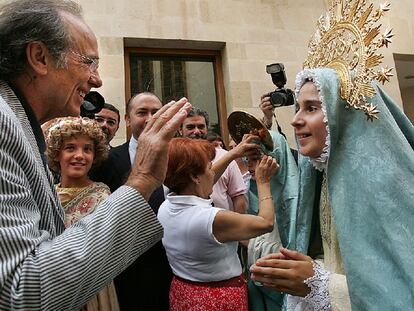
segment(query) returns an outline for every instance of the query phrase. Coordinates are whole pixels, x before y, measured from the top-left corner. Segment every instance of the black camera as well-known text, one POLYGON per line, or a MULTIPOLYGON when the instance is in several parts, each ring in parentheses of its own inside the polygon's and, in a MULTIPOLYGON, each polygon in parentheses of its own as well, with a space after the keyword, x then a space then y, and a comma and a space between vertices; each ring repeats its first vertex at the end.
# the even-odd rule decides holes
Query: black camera
POLYGON ((100 112, 104 105, 105 101, 103 96, 96 91, 90 91, 89 93, 85 95, 84 100, 81 106, 80 115, 83 117, 87 117, 91 119, 94 119, 94 114, 100 112))
POLYGON ((271 75, 273 84, 277 87, 275 91, 268 93, 271 103, 275 108, 283 106, 289 106, 295 104, 295 97, 293 91, 284 87, 287 81, 286 76, 284 69, 284 65, 281 63, 275 63, 266 66, 266 72, 271 75))

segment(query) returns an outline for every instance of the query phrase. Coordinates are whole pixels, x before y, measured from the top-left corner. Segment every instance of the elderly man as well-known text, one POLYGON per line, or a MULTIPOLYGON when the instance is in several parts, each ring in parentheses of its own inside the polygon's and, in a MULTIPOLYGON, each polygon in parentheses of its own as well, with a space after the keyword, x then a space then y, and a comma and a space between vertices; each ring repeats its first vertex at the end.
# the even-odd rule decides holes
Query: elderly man
POLYGON ((97 70, 99 57, 96 38, 81 16, 81 9, 76 3, 69 1, 35 0, 22 0, 9 3, 0 9, 0 217, 0 243, 1 247, 0 274, 0 310, 78 310, 105 285, 162 237, 162 228, 146 201, 154 190, 160 186, 165 176, 169 141, 182 122, 191 106, 185 99, 164 106, 147 124, 139 140, 139 147, 132 171, 125 185, 103 202, 92 215, 83 219, 74 226, 64 229, 63 212, 44 158, 44 141, 39 124, 55 117, 79 114, 83 98, 93 87, 100 87, 102 83, 97 70))

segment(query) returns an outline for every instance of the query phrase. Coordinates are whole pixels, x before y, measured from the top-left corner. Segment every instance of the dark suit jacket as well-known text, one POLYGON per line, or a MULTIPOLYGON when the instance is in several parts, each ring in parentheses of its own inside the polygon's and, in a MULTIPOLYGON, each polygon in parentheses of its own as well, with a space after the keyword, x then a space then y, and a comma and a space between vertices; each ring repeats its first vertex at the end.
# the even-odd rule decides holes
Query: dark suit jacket
MULTIPOLYGON (((115 279, 115 284, 119 302, 122 310, 169 310, 168 298, 170 285, 172 278, 172 272, 168 262, 165 250, 160 241, 142 255, 129 267, 117 277, 115 279)), ((90 177, 95 181, 100 181, 106 183, 113 192, 125 183, 131 169, 131 162, 129 154, 129 140, 122 145, 112 148, 109 153, 108 158, 101 166, 93 170, 90 177)), ((154 191, 148 202, 156 215, 159 207, 164 200, 164 195, 162 186, 154 191)))
POLYGON ((128 141, 122 145, 115 147, 110 149, 107 160, 102 163, 99 167, 95 168, 90 172, 90 176, 94 181, 98 181, 103 182, 108 185, 112 193, 125 183, 131 169, 130 159, 129 152, 129 141, 128 141))
MULTIPOLYGON (((110 188, 111 192, 115 191, 127 181, 131 168, 131 162, 129 154, 129 140, 127 142, 119 146, 111 148, 107 159, 98 167, 93 169, 89 174, 92 180, 103 182, 110 188)), ((156 214, 159 207, 164 200, 164 195, 162 186, 154 191, 149 200, 149 203, 156 214)))

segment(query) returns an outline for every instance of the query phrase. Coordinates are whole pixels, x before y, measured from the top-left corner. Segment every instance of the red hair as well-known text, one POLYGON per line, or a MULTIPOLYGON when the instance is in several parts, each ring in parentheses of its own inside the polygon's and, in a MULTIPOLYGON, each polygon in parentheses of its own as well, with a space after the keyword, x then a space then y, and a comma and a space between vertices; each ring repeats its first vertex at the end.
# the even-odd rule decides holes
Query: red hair
POLYGON ((201 139, 181 138, 175 138, 171 140, 169 147, 168 160, 168 167, 164 184, 172 191, 178 194, 189 184, 193 182, 191 178, 200 174, 203 174, 209 162, 213 160, 215 156, 215 148, 209 141, 201 139))

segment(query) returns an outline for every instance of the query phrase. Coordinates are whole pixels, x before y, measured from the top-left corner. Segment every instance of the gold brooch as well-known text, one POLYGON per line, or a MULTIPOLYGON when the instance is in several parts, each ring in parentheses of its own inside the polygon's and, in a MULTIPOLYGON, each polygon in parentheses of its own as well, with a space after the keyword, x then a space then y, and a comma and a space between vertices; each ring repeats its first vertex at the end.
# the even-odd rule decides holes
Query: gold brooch
POLYGON ((334 0, 327 13, 319 18, 316 31, 309 43, 309 50, 307 58, 304 63, 304 68, 328 67, 337 71, 340 81, 340 92, 341 98, 347 101, 347 108, 351 108, 364 111, 368 120, 378 119, 378 108, 368 102, 368 98, 375 96, 375 90, 371 84, 372 79, 376 79, 383 84, 393 75, 388 67, 376 71, 374 67, 382 63, 383 55, 376 52, 378 49, 391 43, 393 35, 392 29, 387 30, 380 36, 380 26, 377 22, 391 8, 389 3, 382 4, 379 8, 374 11, 373 4, 366 0, 334 0))

